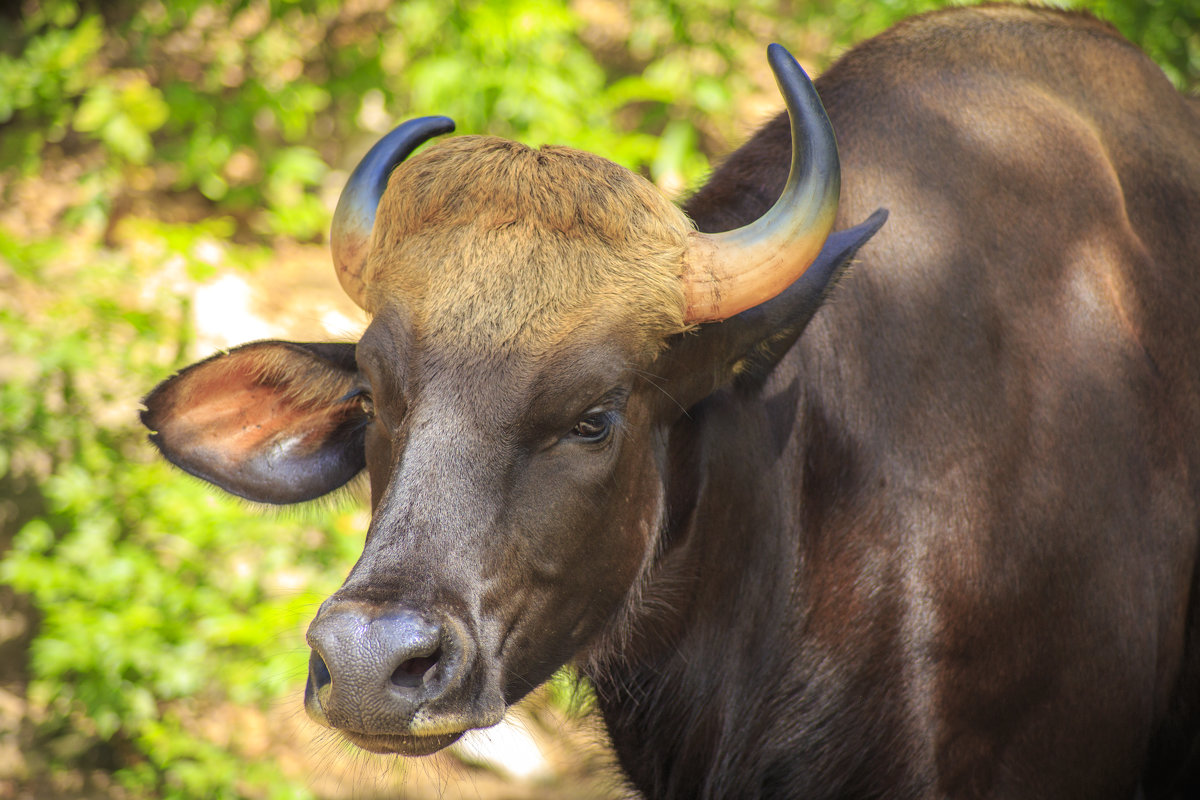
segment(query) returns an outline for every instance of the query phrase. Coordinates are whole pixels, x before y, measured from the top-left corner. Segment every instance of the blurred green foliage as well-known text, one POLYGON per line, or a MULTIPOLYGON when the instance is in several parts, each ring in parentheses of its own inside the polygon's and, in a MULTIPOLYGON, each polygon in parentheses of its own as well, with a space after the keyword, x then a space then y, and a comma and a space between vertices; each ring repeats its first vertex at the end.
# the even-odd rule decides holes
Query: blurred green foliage
POLYGON ((1095 0, 1091 3, 1077 0, 1070 5, 1089 9, 1098 16, 1111 22, 1127 37, 1141 48, 1159 64, 1170 79, 1183 90, 1194 92, 1200 87, 1200 0, 1095 0))
MULTIPOLYGON (((31 596, 41 622, 30 653, 28 697, 51 771, 100 760, 128 797, 306 797, 307 790, 199 721, 226 702, 262 706, 301 683, 305 668, 303 623, 353 561, 361 541, 362 511, 351 506, 283 516, 258 514, 156 461, 136 424, 137 398, 170 370, 197 356, 187 295, 215 270, 199 253, 205 242, 225 241, 228 263, 245 270, 270 260, 273 242, 321 239, 345 171, 378 135, 405 117, 435 113, 454 117, 461 132, 498 134, 533 144, 552 141, 596 151, 647 175, 672 193, 697 184, 710 164, 779 105, 763 82, 763 44, 778 39, 818 69, 846 47, 903 17, 942 4, 933 0, 817 0, 799 5, 781 0, 606 0, 485 2, 342 0, 135 0, 101 3, 29 0, 0 30, 0 483, 11 495, 5 526, 18 529, 0 567, 0 580, 31 596)), ((1078 3, 1115 22, 1184 88, 1200 85, 1200 0, 1098 0, 1078 3)))
MULTIPOLYGON (((677 190, 695 183, 708 168, 708 157, 746 133, 735 126, 736 98, 753 92, 764 39, 785 40, 819 67, 844 48, 904 17, 945 4, 942 0, 815 1, 797 6, 778 0, 656 0, 639 3, 593 0, 564 4, 538 0, 363 2, 354 10, 335 0, 241 0, 237 2, 134 0, 91 6, 70 0, 37 2, 6 38, 0 60, 0 163, 36 171, 47 145, 98 142, 109 167, 154 163, 169 190, 196 190, 225 209, 246 213, 254 232, 309 238, 322 234, 327 215, 315 192, 327 176, 329 164, 343 167, 396 120, 419 113, 443 113, 457 120, 461 131, 502 135, 535 144, 556 140, 601 153, 677 190)), ((1072 0, 1115 22, 1159 62, 1178 85, 1194 88, 1200 78, 1200 0, 1072 0)))
MULTIPOLYGON (((348 509, 293 515, 288 519, 247 513, 246 505, 221 496, 152 458, 133 423, 130 387, 149 387, 185 354, 191 323, 176 288, 155 280, 158 262, 96 247, 90 236, 22 243, 9 231, 0 231, 0 257, 22 282, 18 291, 0 303, 0 339, 5 346, 0 398, 0 458, 11 483, 36 493, 41 508, 24 524, 0 567, 0 580, 34 596, 41 617, 39 634, 31 647, 29 697, 43 719, 36 737, 58 755, 51 766, 65 769, 100 749, 110 758, 123 751, 116 777, 135 797, 298 797, 305 791, 282 780, 271 760, 241 761, 195 728, 195 716, 222 701, 260 703, 300 684, 304 671, 303 624, 357 553, 361 516, 348 509)), ((173 246, 192 250, 202 232, 173 246)))

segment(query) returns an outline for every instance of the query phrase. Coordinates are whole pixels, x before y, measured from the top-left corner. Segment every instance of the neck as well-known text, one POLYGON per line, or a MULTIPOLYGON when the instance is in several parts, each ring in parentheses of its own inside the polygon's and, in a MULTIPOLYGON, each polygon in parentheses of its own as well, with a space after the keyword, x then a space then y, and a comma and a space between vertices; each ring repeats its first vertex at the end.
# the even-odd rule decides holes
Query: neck
POLYGON ((778 685, 765 677, 788 669, 789 649, 778 647, 778 640, 799 627, 795 608, 788 608, 798 564, 794 521, 770 497, 777 497, 787 473, 787 457, 764 458, 763 446, 772 434, 760 404, 740 403, 734 393, 719 393, 696 408, 673 429, 666 459, 668 510, 661 552, 641 588, 622 647, 611 649, 609 658, 589 671, 618 756, 636 786, 648 797, 735 797, 752 784, 769 780, 764 756, 772 730, 772 705, 796 686, 778 685))
POLYGON ((851 624, 866 624, 850 653, 835 652, 833 642, 846 641, 844 628, 823 642, 819 587, 832 579, 814 572, 810 543, 830 537, 828 503, 805 503, 832 490, 820 476, 822 456, 811 452, 809 423, 796 421, 800 400, 785 390, 777 395, 781 402, 740 402, 736 392, 718 392, 673 431, 668 464, 670 509, 662 552, 642 588, 623 643, 585 670, 594 683, 600 707, 620 762, 634 785, 648 798, 873 796, 873 787, 904 780, 885 764, 899 758, 888 750, 894 728, 881 723, 879 698, 888 682, 885 643, 892 626, 875 607, 851 624), (806 529, 820 518, 821 536, 807 537, 806 529), (872 628, 886 635, 872 642, 872 628))

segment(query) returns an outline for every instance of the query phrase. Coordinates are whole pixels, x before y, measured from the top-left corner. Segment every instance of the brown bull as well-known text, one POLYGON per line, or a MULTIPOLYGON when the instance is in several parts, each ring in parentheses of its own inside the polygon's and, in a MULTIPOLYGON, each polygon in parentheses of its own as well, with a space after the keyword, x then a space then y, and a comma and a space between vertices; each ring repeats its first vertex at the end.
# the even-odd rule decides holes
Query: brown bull
POLYGON ((846 261, 881 227, 883 214, 834 235, 839 155, 812 87, 780 48, 770 55, 789 109, 736 152, 684 209, 696 226, 638 177, 590 154, 482 138, 449 139, 392 168, 448 120, 414 120, 383 141, 354 174, 339 207, 332 245, 344 286, 374 317, 358 345, 255 343, 192 366, 151 393, 144 418, 168 459, 230 491, 265 502, 299 502, 335 489, 366 466, 374 511, 362 557, 310 626, 309 714, 372 751, 426 753, 500 719, 506 708, 568 661, 591 677, 621 765, 647 797, 1168 798, 1200 792, 1200 606, 1195 595, 1200 507, 1200 111, 1112 29, 1083 15, 989 6, 922 16, 850 51, 816 84, 840 143, 841 228, 886 205, 892 217, 843 276, 846 261))

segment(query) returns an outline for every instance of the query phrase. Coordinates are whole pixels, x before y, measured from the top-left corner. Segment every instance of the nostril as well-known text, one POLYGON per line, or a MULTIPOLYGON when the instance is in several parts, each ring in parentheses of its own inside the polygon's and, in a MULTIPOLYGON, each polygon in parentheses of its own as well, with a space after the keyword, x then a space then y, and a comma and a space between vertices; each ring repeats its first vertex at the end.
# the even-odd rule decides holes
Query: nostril
POLYGON ((428 680, 432 680, 436 675, 435 669, 443 655, 440 646, 430 655, 411 658, 402 662, 393 673, 390 681, 395 685, 402 688, 418 688, 428 680))
POLYGON ((332 681, 331 675, 325 661, 314 648, 310 655, 308 680, 305 685, 304 704, 306 711, 313 720, 322 725, 329 725, 326 706, 330 696, 332 681))
POLYGON ((443 695, 457 684, 464 645, 457 623, 442 624, 423 613, 389 606, 379 607, 350 601, 328 604, 310 626, 307 638, 312 649, 305 702, 314 717, 322 713, 339 722, 360 720, 367 709, 372 714, 393 714, 407 721, 417 707, 443 695))
POLYGON ((314 648, 311 652, 309 668, 310 676, 313 686, 318 689, 331 684, 331 675, 324 659, 314 648))

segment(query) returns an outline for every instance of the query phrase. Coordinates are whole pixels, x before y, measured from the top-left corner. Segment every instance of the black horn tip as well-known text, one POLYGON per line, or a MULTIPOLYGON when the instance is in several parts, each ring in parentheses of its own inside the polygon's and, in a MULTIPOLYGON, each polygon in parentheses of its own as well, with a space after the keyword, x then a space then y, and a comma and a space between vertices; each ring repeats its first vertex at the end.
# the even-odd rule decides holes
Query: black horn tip
POLYGON ((411 119, 398 126, 379 140, 361 161, 351 178, 349 185, 354 185, 357 178, 367 184, 376 202, 382 193, 392 169, 407 158, 415 149, 433 137, 454 131, 456 126, 452 119, 442 116, 428 116, 411 119))
POLYGON ((457 126, 450 117, 435 115, 415 118, 404 123, 400 127, 410 125, 415 128, 420 128, 422 135, 426 138, 453 132, 457 126))
POLYGON ((767 49, 768 62, 781 88, 785 89, 784 94, 789 94, 786 90, 793 88, 798 89, 803 85, 811 83, 808 75, 788 50, 783 46, 777 43, 771 43, 767 49))
POLYGON ((809 174, 824 176, 834 195, 835 204, 839 170, 836 141, 832 127, 816 89, 808 75, 786 48, 776 43, 768 45, 768 61, 788 111, 792 130, 792 164, 788 182, 788 187, 799 187, 809 174))

